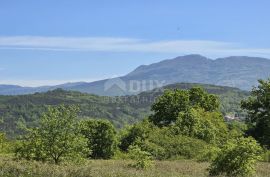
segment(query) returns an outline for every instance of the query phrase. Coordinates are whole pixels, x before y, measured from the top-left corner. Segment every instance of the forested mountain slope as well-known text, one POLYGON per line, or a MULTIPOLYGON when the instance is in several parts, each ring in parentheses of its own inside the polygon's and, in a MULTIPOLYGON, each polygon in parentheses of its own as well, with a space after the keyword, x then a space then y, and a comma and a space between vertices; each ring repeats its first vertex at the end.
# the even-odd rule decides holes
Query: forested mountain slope
POLYGON ((60 89, 58 89, 44 93, 38 93, 26 95, 12 96, 0 96, 0 115, 1 119, 0 130, 6 132, 10 137, 20 134, 21 130, 19 129, 20 125, 25 124, 29 126, 37 126, 40 115, 45 111, 48 105, 69 104, 74 104, 79 106, 81 110, 79 114, 80 118, 102 118, 110 120, 118 127, 120 127, 127 123, 132 123, 147 117, 150 113, 150 108, 155 99, 160 95, 161 95, 164 89, 188 89, 197 86, 205 88, 210 93, 219 95, 221 102, 221 111, 225 114, 230 113, 235 114, 242 114, 240 107, 240 100, 246 98, 249 94, 248 92, 235 88, 201 84, 178 83, 166 86, 161 89, 155 89, 151 91, 141 93, 137 95, 129 96, 112 97, 100 96, 72 91, 67 91, 60 89))

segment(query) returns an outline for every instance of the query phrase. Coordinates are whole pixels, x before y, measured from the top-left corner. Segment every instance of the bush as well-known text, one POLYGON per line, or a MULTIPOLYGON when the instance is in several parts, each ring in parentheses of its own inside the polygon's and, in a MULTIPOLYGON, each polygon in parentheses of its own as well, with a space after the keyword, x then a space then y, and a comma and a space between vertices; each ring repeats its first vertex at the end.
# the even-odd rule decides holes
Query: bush
POLYGON ((244 122, 236 120, 232 120, 234 121, 231 121, 227 123, 228 125, 229 133, 229 137, 233 138, 237 137, 241 137, 241 136, 245 135, 246 132, 248 127, 247 128, 247 124, 244 122))
POLYGON ((6 137, 6 134, 4 133, 0 133, 0 154, 4 154, 13 153, 14 151, 15 141, 8 140, 6 137))
POLYGON ((235 140, 231 140, 226 143, 220 152, 217 157, 212 163, 209 169, 209 174, 212 176, 220 175, 224 174, 227 176, 247 176, 253 174, 255 171, 255 165, 256 161, 260 159, 260 155, 262 151, 262 149, 261 148, 253 138, 244 138, 242 137, 235 140))
POLYGON ((153 164, 152 158, 150 153, 147 152, 142 150, 141 149, 139 146, 130 146, 128 152, 131 159, 135 160, 135 163, 133 164, 131 164, 131 166, 139 169, 145 169, 151 167, 153 164))
POLYGON ((267 150, 263 153, 262 157, 262 161, 266 162, 270 162, 270 151, 268 150, 267 150))
POLYGON ((92 151, 90 155, 89 153, 89 157, 96 159, 108 159, 112 157, 113 156, 116 149, 116 131, 113 125, 109 121, 105 120, 85 120, 80 123, 80 131, 88 140, 88 146, 92 151))
POLYGON ((146 119, 142 121, 142 122, 134 124, 134 125, 127 127, 120 132, 119 142, 119 146, 120 150, 127 152, 128 149, 130 145, 133 145, 137 140, 138 139, 144 140, 148 138, 149 134, 154 130, 154 126, 146 119))
POLYGON ((172 134, 170 128, 163 128, 161 129, 157 129, 151 133, 147 139, 143 140, 138 139, 134 144, 138 145, 141 149, 150 153, 154 158, 159 160, 172 159, 194 159, 204 161, 206 160, 208 155, 209 160, 213 159, 216 155, 215 146, 209 144, 204 141, 194 138, 186 136, 180 135, 176 135, 172 134))
POLYGON ((209 112, 204 110, 200 108, 191 108, 184 112, 180 112, 176 122, 173 128, 175 134, 179 134, 203 140, 208 143, 215 144, 219 145, 223 143, 225 138, 228 133, 228 129, 226 124, 221 113, 217 112, 209 112))
POLYGON ((4 133, 0 133, 0 153, 7 153, 9 148, 10 148, 9 145, 9 144, 4 133))

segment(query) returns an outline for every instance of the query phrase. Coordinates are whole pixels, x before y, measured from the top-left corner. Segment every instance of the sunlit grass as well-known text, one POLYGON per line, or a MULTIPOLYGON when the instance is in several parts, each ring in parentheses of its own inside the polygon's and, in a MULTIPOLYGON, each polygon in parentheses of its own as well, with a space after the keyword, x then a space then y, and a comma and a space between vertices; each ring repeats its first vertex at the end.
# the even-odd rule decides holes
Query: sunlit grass
MULTIPOLYGON (((46 163, 23 161, 25 160, 19 161, 14 160, 10 157, 6 156, 7 157, 0 157, 0 176, 7 177, 72 177, 134 177, 136 176, 149 177, 204 177, 208 176, 207 171, 208 163, 200 163, 193 161, 189 160, 171 161, 156 161, 154 167, 144 170, 139 170, 131 167, 128 165, 132 162, 128 160, 90 160, 82 164, 78 165, 72 164, 67 164, 55 165, 46 163)), ((265 177, 269 176, 270 172, 270 163, 259 163, 257 170, 257 176, 261 177, 265 177)))

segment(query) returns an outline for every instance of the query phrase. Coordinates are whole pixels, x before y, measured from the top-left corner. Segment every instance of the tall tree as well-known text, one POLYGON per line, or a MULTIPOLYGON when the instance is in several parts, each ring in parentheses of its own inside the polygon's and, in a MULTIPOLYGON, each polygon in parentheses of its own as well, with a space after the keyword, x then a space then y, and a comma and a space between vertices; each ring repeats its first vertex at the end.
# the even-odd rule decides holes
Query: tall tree
POLYGON ((259 83, 258 87, 253 88, 251 92, 251 97, 244 101, 242 101, 242 105, 241 103, 242 108, 248 111, 248 117, 246 120, 248 124, 249 122, 249 127, 248 134, 250 134, 251 135, 263 145, 269 148, 270 148, 270 79, 266 80, 260 80, 258 81, 259 83))

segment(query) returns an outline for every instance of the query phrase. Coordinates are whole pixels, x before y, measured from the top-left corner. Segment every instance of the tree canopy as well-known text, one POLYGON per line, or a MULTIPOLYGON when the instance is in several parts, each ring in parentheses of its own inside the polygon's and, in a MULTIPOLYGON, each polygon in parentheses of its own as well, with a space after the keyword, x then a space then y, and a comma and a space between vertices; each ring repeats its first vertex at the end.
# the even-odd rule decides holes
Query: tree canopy
POLYGON ((40 126, 36 128, 28 130, 29 131, 24 137, 20 145, 17 149, 17 156, 20 158, 32 159, 37 160, 51 160, 57 164, 61 162, 61 160, 70 158, 73 159, 79 157, 83 157, 90 150, 87 146, 87 139, 85 138, 79 133, 77 117, 78 108, 75 106, 67 106, 62 105, 55 107, 49 107, 48 111, 41 116, 40 126))
POLYGON ((116 131, 112 123, 111 123, 107 120, 95 120, 91 119, 89 120, 85 120, 80 123, 80 131, 88 140, 88 146, 92 151, 89 155, 89 157, 96 159, 102 158, 103 159, 107 159, 112 157, 113 156, 116 149, 116 131))
POLYGON ((209 94, 201 88, 197 87, 195 87, 188 90, 181 90, 177 89, 173 90, 166 90, 163 95, 158 98, 157 101, 153 104, 151 110, 155 113, 150 116, 150 120, 156 125, 161 126, 166 126, 171 124, 175 122, 177 119, 180 112, 185 112, 189 109, 193 107, 196 108, 201 108, 205 110, 206 111, 214 111, 218 110, 219 106, 219 100, 217 96, 210 94, 209 94))
POLYGON ((248 116, 246 120, 249 126, 249 129, 247 133, 251 135, 256 139, 263 145, 269 148, 270 148, 270 81, 269 79, 267 80, 259 80, 259 84, 258 87, 253 88, 251 95, 248 99, 242 102, 242 108, 246 109, 248 112, 248 116))

